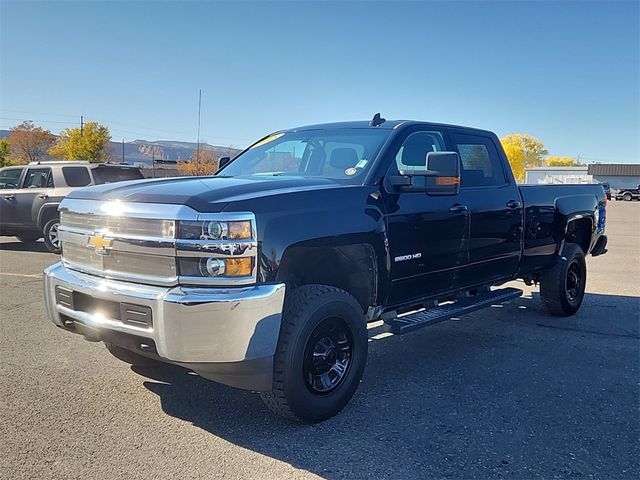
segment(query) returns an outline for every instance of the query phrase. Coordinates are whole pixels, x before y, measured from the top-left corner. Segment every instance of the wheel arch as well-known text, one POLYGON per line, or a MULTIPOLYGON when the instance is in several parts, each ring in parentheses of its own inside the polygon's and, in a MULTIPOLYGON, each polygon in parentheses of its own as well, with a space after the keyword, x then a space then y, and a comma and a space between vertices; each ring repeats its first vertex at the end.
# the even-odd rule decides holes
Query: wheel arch
POLYGON ((574 243, 581 247, 585 255, 589 253, 593 237, 594 225, 594 219, 591 217, 583 217, 581 218, 575 218, 568 221, 565 231, 564 241, 574 243))
POLYGON ((374 247, 367 243, 326 246, 318 246, 303 244, 290 246, 283 254, 281 265, 278 271, 277 280, 295 288, 303 285, 316 284, 332 286, 344 290, 353 295, 366 313, 380 303, 380 290, 378 271, 378 260, 374 247))
POLYGON ((59 205, 59 201, 54 203, 47 203, 43 205, 40 209, 38 213, 37 224, 37 229, 42 230, 45 224, 50 220, 54 218, 59 217, 59 213, 58 209, 59 205))

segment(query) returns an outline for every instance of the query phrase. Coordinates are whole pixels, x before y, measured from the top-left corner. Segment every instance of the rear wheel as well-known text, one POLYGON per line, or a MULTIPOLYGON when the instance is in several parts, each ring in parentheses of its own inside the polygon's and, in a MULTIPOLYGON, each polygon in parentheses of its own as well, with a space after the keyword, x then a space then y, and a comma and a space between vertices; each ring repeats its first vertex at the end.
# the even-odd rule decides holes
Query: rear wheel
POLYGON ((59 226, 60 220, 57 218, 55 218, 50 220, 44 225, 43 229, 44 243, 47 248, 51 253, 60 254, 61 252, 61 246, 59 234, 59 226))
POLYGON ((632 197, 631 193, 625 193, 623 196, 623 200, 626 201, 632 201, 632 197))
POLYGON ((359 385, 366 362, 368 342, 365 322, 361 306, 350 294, 337 288, 321 285, 306 285, 292 292, 287 298, 274 365, 273 388, 268 392, 261 392, 261 398, 273 412, 286 417, 310 423, 318 422, 334 416, 348 403, 359 385))
POLYGON ((540 293, 542 301, 545 307, 551 314, 559 316, 570 316, 575 314, 580 307, 584 297, 586 282, 586 264, 583 250, 579 245, 572 243, 566 243, 562 253, 554 267, 544 273, 540 281, 540 293))

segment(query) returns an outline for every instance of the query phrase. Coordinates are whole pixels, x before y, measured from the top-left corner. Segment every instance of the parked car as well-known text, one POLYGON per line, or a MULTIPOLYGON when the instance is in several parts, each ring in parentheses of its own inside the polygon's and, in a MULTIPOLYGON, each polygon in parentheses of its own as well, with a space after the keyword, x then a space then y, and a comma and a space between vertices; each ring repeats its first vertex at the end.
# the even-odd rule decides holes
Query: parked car
POLYGON ((604 182, 601 184, 604 190, 607 200, 611 200, 611 191, 609 183, 605 182, 604 182))
POLYGON ((621 189, 616 192, 614 196, 615 200, 623 200, 625 201, 640 200, 640 184, 636 189, 621 189))
POLYGON ((382 320, 389 333, 400 336, 435 323, 521 296, 521 289, 498 287, 514 279, 540 284, 541 301, 553 316, 575 315, 583 301, 586 277, 585 256, 606 253, 604 190, 601 185, 517 186, 497 135, 485 130, 413 121, 386 121, 377 114, 371 122, 332 123, 279 131, 256 142, 211 177, 171 179, 92 187, 72 192, 61 204, 62 261, 45 269, 44 282, 47 311, 55 326, 104 343, 113 356, 130 363, 162 362, 180 365, 218 382, 259 392, 266 405, 277 414, 307 422, 319 422, 339 412, 356 392, 365 368, 368 347, 367 322, 382 320))
POLYGON ((54 253, 60 253, 60 242, 58 232, 59 218, 58 207, 63 198, 75 189, 85 186, 116 182, 124 180, 135 180, 144 178, 139 168, 121 164, 93 164, 83 161, 33 162, 28 165, 9 166, 0 169, 0 236, 17 236, 22 242, 32 242, 42 237, 47 248, 54 253))

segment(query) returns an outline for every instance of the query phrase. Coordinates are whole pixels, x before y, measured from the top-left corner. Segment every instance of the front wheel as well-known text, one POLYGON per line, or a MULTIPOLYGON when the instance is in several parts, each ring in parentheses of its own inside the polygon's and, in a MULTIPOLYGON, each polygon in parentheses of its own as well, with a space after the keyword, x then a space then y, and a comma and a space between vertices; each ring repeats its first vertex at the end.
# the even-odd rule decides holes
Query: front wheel
POLYGON ((625 193, 623 196, 623 200, 626 201, 632 201, 632 195, 629 193, 625 193))
POLYGON ((334 287, 319 285, 307 285, 296 289, 287 297, 279 341, 274 360, 273 386, 270 392, 261 392, 261 399, 273 412, 286 417, 309 423, 319 422, 335 415, 348 403, 359 385, 366 362, 368 345, 366 324, 361 306, 349 293, 334 287))
POLYGON ((580 307, 584 297, 586 282, 586 264, 583 250, 579 245, 572 243, 566 243, 562 253, 554 267, 545 272, 540 281, 540 293, 543 304, 549 313, 558 316, 570 316, 575 314, 580 307))
POLYGON ((59 226, 60 220, 57 218, 55 218, 50 220, 44 225, 43 230, 44 243, 47 248, 51 253, 60 254, 61 252, 61 244, 59 234, 59 226))

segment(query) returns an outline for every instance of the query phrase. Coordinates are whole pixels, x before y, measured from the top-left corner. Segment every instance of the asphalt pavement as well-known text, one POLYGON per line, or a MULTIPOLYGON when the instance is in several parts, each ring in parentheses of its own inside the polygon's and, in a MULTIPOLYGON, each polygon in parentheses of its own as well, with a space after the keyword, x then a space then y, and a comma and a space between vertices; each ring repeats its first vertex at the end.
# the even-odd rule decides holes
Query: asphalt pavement
POLYGON ((175 367, 136 371, 112 357, 103 346, 57 329, 46 319, 42 295, 42 269, 57 260, 41 243, 27 246, 10 237, 0 238, 0 479, 68 479, 312 478, 554 478, 640 478, 640 397, 639 374, 640 344, 640 203, 612 202, 608 214, 609 254, 588 260, 588 292, 579 314, 565 320, 545 314, 535 288, 524 287, 527 295, 500 308, 490 308, 404 336, 371 340, 368 364, 362 384, 349 406, 334 418, 315 426, 293 424, 271 415, 256 394, 212 383, 175 367))

